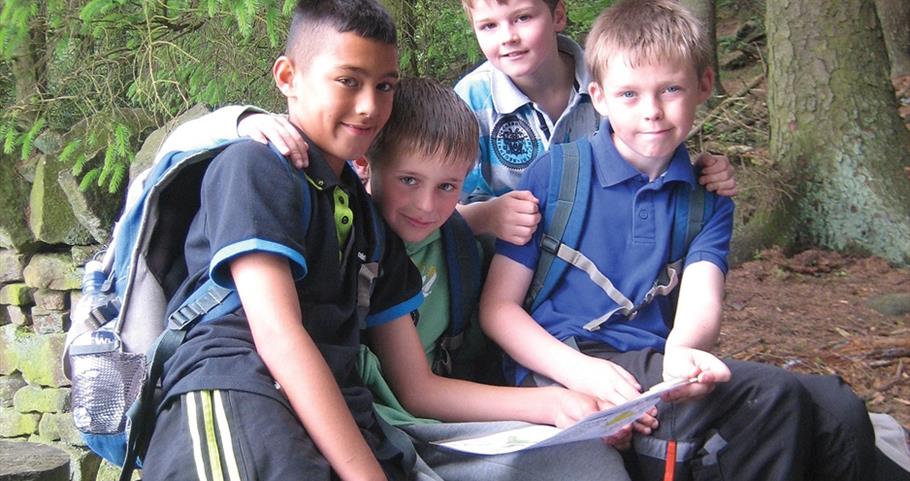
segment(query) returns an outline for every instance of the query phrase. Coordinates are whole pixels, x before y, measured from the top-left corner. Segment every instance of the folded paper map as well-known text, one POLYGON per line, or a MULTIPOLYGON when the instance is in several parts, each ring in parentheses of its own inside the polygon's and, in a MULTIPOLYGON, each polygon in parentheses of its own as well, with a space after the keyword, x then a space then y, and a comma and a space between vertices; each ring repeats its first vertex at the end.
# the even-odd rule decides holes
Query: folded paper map
POLYGON ((446 448, 469 453, 487 455, 503 454, 561 444, 608 437, 640 417, 658 403, 661 394, 696 381, 683 379, 659 383, 638 397, 623 404, 594 414, 565 429, 544 425, 532 425, 479 437, 441 441, 433 443, 446 448))

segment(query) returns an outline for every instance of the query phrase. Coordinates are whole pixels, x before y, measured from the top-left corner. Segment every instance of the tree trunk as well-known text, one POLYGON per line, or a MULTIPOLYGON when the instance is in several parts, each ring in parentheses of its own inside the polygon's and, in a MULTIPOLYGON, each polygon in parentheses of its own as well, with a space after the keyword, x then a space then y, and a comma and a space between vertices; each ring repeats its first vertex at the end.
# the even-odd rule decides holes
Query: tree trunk
POLYGON ((717 52, 716 21, 715 6, 715 0, 680 0, 680 4, 687 8, 703 25, 706 31, 706 35, 710 42, 710 47, 712 54, 711 67, 715 74, 714 90, 713 91, 715 97, 722 97, 727 94, 720 81, 720 71, 717 52))
POLYGON ((770 149, 793 193, 792 199, 782 199, 765 219, 773 229, 773 238, 785 247, 800 249, 814 246, 875 254, 897 264, 907 264, 910 259, 910 184, 902 168, 910 161, 910 134, 899 117, 894 92, 888 78, 889 64, 872 0, 844 0, 833 2, 826 0, 767 0, 766 26, 769 50, 769 77, 770 149))
POLYGON ((418 54, 419 50, 417 40, 418 34, 417 30, 418 22, 415 11, 415 0, 395 0, 393 1, 385 1, 384 4, 389 8, 393 15, 396 22, 399 45, 399 51, 402 58, 404 73, 410 75, 420 75, 419 60, 418 54))
POLYGON ((22 130, 27 130, 37 118, 36 105, 40 103, 36 99, 45 92, 46 66, 43 55, 45 51, 45 40, 46 25, 41 21, 44 17, 39 15, 38 18, 32 19, 29 26, 29 32, 21 43, 16 47, 11 59, 11 65, 12 75, 15 80, 14 91, 16 108, 20 109, 17 122, 22 130))
POLYGON ((888 53, 891 63, 891 78, 896 78, 910 75, 910 0, 875 0, 879 20, 881 24, 888 53))

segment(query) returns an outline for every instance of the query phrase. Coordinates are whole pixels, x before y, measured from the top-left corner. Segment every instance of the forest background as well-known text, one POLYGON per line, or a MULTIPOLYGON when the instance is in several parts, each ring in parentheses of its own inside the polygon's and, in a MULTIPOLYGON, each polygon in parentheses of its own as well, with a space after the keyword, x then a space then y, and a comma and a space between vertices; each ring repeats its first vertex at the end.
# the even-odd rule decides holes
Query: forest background
MULTIPOLYGON (((734 163, 739 186, 733 258, 721 352, 736 357, 763 360, 801 371, 840 374, 849 380, 874 410, 888 412, 910 426, 910 377, 904 366, 910 359, 910 138, 905 118, 910 116, 910 3, 903 0, 690 0, 682 1, 699 14, 715 34, 719 80, 715 97, 701 113, 689 141, 694 149, 725 153, 734 163)), ((119 206, 134 157, 149 134, 192 107, 247 103, 280 112, 286 108, 270 77, 272 60, 280 53, 293 0, 0 0, 0 172, 0 219, 31 219, 8 198, 29 184, 39 163, 53 160, 73 174, 82 190, 94 192, 119 206)), ((451 83, 483 60, 459 1, 451 0, 382 0, 397 18, 402 73, 429 76, 451 83)), ((581 42, 593 19, 611 1, 566 0, 570 22, 566 33, 581 42)), ((0 246, 28 251, 48 242, 0 226, 0 246)))

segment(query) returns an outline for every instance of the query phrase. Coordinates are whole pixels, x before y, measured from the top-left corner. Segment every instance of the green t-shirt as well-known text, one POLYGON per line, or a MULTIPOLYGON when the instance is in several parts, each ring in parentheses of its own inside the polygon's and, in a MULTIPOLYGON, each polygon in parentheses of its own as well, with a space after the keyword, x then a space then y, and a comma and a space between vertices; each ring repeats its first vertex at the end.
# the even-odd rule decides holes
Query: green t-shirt
MULTIPOLYGON (((418 310, 417 331, 429 363, 431 366, 436 356, 437 341, 444 333, 448 325, 449 307, 449 295, 448 274, 440 231, 438 229, 418 243, 405 243, 407 253, 422 275, 424 301, 418 310)), ((363 380, 373 393, 375 406, 380 415, 392 425, 438 422, 433 420, 414 417, 403 408, 382 376, 381 368, 378 358, 365 346, 361 345, 361 350, 358 362, 363 380)))

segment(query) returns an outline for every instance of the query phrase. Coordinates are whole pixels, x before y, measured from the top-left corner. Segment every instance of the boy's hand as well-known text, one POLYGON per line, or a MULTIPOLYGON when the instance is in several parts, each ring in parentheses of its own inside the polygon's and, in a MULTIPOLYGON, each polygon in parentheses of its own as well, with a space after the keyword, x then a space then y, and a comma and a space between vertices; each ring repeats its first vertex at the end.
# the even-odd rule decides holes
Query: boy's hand
MULTIPOLYGON (((596 412, 614 407, 613 403, 598 400, 588 395, 558 387, 544 389, 559 389, 558 402, 554 404, 555 413, 554 417, 556 427, 566 428, 596 412)), ((644 434, 650 434, 652 426, 656 429, 656 419, 652 416, 656 415, 656 408, 644 416, 646 424, 639 424, 642 419, 626 426, 612 435, 603 439, 604 443, 619 448, 629 448, 633 429, 644 434)))
MULTIPOLYGON (((603 439, 619 449, 631 440, 631 434, 634 432, 644 435, 649 435, 660 426, 657 418, 658 412, 657 407, 653 407, 632 423, 623 428, 623 430, 608 438, 603 439)), ((607 401, 599 401, 598 404, 601 411, 615 407, 615 404, 607 401)))
POLYGON ((695 164, 701 168, 701 177, 697 180, 700 184, 704 185, 706 189, 719 195, 730 197, 737 193, 737 186, 732 165, 727 157, 722 155, 714 155, 703 151, 696 159, 695 164))
POLYGON ((590 396, 582 393, 569 390, 562 387, 548 387, 542 389, 555 389, 557 402, 552 404, 552 408, 554 409, 553 418, 555 426, 562 428, 566 428, 574 424, 580 420, 598 411, 600 408, 598 401, 590 396))
POLYGON ((239 136, 245 136, 262 143, 271 142, 279 152, 289 158, 296 168, 301 169, 308 166, 308 145, 294 125, 283 115, 252 113, 242 117, 238 124, 237 129, 239 136))
POLYGON ((489 219, 490 231, 498 238, 516 245, 524 245, 531 239, 540 220, 538 201, 530 191, 511 191, 499 197, 490 200, 492 215, 489 219))
POLYGON ((672 402, 690 399, 705 395, 713 390, 716 383, 729 381, 731 373, 725 363, 710 353, 696 349, 685 347, 667 345, 665 349, 663 375, 663 380, 678 379, 690 379, 694 378, 699 381, 665 393, 663 399, 668 402, 672 402))
POLYGON ((641 386, 631 374, 619 365, 609 361, 589 356, 584 356, 585 360, 571 369, 566 380, 566 387, 592 396, 601 402, 605 402, 612 406, 619 405, 640 395, 641 391, 641 386))

